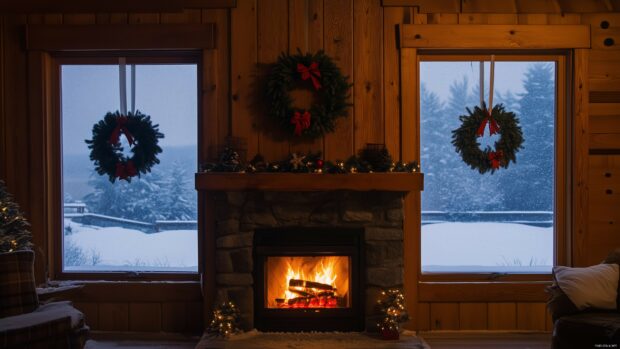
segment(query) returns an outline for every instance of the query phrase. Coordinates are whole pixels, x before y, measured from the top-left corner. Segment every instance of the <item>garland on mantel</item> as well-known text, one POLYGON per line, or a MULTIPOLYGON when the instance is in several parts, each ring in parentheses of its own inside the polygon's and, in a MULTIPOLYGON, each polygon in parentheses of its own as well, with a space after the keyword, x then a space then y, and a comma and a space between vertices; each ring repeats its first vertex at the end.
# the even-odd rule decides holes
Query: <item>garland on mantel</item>
POLYGON ((201 172, 225 172, 248 173, 321 173, 334 174, 357 173, 390 172, 420 172, 420 167, 417 161, 407 162, 393 162, 386 150, 377 160, 377 157, 371 157, 364 151, 360 152, 360 155, 354 155, 345 161, 337 160, 333 162, 322 160, 320 152, 305 155, 298 153, 293 153, 289 155, 287 159, 275 162, 266 162, 263 156, 258 153, 247 165, 241 161, 238 153, 234 149, 226 148, 220 157, 218 163, 207 163, 201 166, 201 172))

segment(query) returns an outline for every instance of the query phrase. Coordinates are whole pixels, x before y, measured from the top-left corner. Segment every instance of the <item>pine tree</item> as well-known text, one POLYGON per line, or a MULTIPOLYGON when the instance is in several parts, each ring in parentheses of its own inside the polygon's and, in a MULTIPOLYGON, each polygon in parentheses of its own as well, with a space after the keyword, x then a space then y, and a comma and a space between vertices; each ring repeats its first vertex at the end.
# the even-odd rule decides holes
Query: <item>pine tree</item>
POLYGON ((8 252, 18 250, 31 249, 32 245, 32 235, 29 229, 30 225, 20 210, 19 206, 8 192, 4 182, 0 179, 0 252, 8 252))
POLYGON ((511 200, 505 204, 509 210, 540 210, 551 211, 553 207, 554 158, 555 116, 555 82, 553 65, 548 63, 535 63, 530 65, 525 74, 524 85, 525 92, 520 95, 520 110, 519 117, 524 137, 523 149, 517 154, 517 162, 515 166, 510 168, 512 176, 506 176, 503 186, 511 200))

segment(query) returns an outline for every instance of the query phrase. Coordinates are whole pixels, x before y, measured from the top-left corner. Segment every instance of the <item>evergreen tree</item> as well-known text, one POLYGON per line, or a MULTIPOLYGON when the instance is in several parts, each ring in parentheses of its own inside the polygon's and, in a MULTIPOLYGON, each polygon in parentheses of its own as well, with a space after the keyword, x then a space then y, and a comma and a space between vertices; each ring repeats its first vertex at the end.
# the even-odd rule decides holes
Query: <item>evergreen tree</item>
POLYGON ((30 225, 20 210, 19 206, 8 192, 4 182, 0 179, 0 252, 8 252, 18 250, 31 249, 32 245, 32 235, 29 229, 30 225))
POLYGON ((424 172, 425 176, 425 190, 422 202, 423 210, 427 211, 444 210, 446 206, 447 191, 449 187, 445 185, 445 157, 448 153, 450 144, 449 140, 450 134, 445 132, 445 118, 443 106, 438 96, 434 93, 427 90, 426 85, 422 84, 420 91, 420 134, 422 147, 421 154, 420 165, 424 172))
POLYGON ((519 117, 524 137, 523 149, 517 154, 517 164, 509 169, 512 176, 505 176, 503 186, 511 200, 505 204, 509 210, 540 210, 551 211, 553 207, 555 113, 555 82, 553 65, 549 63, 532 63, 525 73, 524 86, 525 92, 520 95, 519 117))
POLYGON ((177 220, 184 221, 197 219, 197 195, 190 177, 187 173, 186 167, 182 166, 182 164, 175 161, 162 179, 158 183, 162 191, 154 199, 158 200, 158 210, 157 215, 159 220, 177 220))
POLYGON ((130 184, 125 181, 117 181, 113 184, 104 176, 94 173, 89 183, 95 190, 85 196, 84 200, 88 207, 90 212, 115 217, 153 223, 157 218, 155 211, 156 202, 152 199, 159 191, 159 187, 154 179, 157 174, 150 173, 139 178, 134 178, 130 184))

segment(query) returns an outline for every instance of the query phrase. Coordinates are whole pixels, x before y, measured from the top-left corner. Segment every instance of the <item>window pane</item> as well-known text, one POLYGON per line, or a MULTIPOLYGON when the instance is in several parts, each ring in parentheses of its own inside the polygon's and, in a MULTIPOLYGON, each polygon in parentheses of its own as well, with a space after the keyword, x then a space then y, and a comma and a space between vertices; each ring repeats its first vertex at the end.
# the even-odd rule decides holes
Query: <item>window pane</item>
MULTIPOLYGON (((94 164, 89 158, 90 150, 84 140, 92 138, 92 127, 109 111, 120 110, 118 65, 65 65, 61 66, 62 110, 63 188, 64 195, 63 270, 67 272, 130 271, 197 272, 197 196, 192 179, 197 167, 197 66, 193 64, 136 65, 136 109, 150 116, 152 121, 166 137, 158 142, 163 151, 158 156, 161 163, 154 166, 151 173, 132 178, 131 183, 121 180, 111 183, 106 175, 102 176, 96 173, 94 164)), ((127 105, 131 108, 130 75, 127 68, 127 105)), ((131 155, 125 137, 121 137, 125 155, 131 155)))
MULTIPOLYGON (((480 104, 479 62, 459 62, 425 61, 420 63, 421 166, 425 175, 425 188, 422 194, 422 272, 482 272, 549 273, 553 264, 554 146, 556 98, 555 89, 556 65, 551 62, 495 62, 494 104, 501 103, 519 117, 524 139, 523 148, 517 154, 517 164, 511 163, 508 169, 501 168, 493 174, 481 174, 464 163, 452 144, 452 131, 460 126, 459 115, 468 115, 466 110, 480 104)), ((481 148, 493 147, 498 135, 488 136, 488 127, 484 136, 478 139, 481 148)), ((485 100, 488 104, 489 62, 486 62, 485 100)))

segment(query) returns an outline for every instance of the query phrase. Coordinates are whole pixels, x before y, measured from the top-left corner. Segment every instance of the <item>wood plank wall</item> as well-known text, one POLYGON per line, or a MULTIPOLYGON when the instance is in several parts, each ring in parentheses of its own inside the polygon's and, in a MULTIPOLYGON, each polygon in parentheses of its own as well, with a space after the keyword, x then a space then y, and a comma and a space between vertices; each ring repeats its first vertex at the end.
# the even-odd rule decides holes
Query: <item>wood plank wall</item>
MULTIPOLYGON (((400 158, 405 140, 401 139, 399 63, 395 37, 395 25, 400 23, 439 24, 590 24, 592 29, 592 48, 589 55, 589 116, 585 124, 588 131, 589 153, 586 160, 590 165, 580 197, 585 198, 582 226, 574 228, 579 232, 573 239, 573 265, 597 264, 612 247, 620 246, 620 56, 620 15, 611 2, 600 2, 588 7, 580 0, 560 2, 567 12, 557 8, 558 1, 547 2, 555 13, 533 1, 496 1, 496 13, 489 13, 488 2, 468 1, 459 9, 458 1, 422 2, 433 6, 431 12, 407 5, 416 1, 384 1, 402 6, 383 7, 380 0, 237 0, 237 8, 221 10, 187 10, 182 13, 110 13, 5 15, 0 17, 0 138, 0 178, 5 180, 26 213, 35 216, 40 205, 31 204, 38 196, 31 178, 39 165, 29 155, 29 134, 37 130, 36 121, 28 119, 28 59, 23 47, 23 25, 29 23, 68 24, 147 23, 183 23, 216 22, 218 51, 208 61, 218 61, 218 78, 207 77, 216 96, 217 106, 204 106, 211 113, 205 116, 214 127, 209 131, 210 157, 228 134, 247 139, 249 156, 261 152, 268 160, 281 158, 293 151, 322 151, 326 159, 344 159, 368 143, 386 143, 394 158, 400 158), (298 48, 303 51, 325 50, 353 82, 349 118, 340 120, 334 133, 312 142, 293 142, 273 137, 257 101, 257 83, 280 52, 295 52, 298 48)), ((477 329, 500 330, 550 330, 550 322, 543 303, 498 303, 490 301, 480 303, 435 302, 419 304, 417 312, 419 330, 477 329)), ((102 330, 175 331, 192 330, 180 318, 189 318, 188 312, 201 307, 196 304, 200 299, 172 300, 162 297, 143 302, 135 298, 109 300, 96 296, 79 299, 78 307, 85 311, 93 328, 102 330)), ((32 226, 38 246, 47 246, 38 226, 32 226)), ((36 275, 43 275, 43 263, 38 263, 36 275)))

